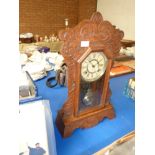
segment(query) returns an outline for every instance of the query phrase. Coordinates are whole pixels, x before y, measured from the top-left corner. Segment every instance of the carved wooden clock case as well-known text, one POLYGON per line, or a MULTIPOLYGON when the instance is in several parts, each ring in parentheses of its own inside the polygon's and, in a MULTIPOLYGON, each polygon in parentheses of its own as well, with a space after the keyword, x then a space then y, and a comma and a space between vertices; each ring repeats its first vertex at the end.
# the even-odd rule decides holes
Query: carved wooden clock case
POLYGON ((113 58, 117 55, 120 49, 121 45, 121 41, 123 37, 123 32, 113 26, 110 22, 103 20, 102 16, 99 12, 95 12, 89 20, 84 20, 77 25, 73 28, 66 29, 59 32, 59 38, 64 42, 61 51, 60 51, 63 56, 68 67, 68 99, 64 104, 62 108, 58 113, 56 121, 56 124, 60 132, 63 137, 67 137, 71 135, 73 131, 77 128, 86 128, 91 127, 97 124, 102 121, 105 116, 111 119, 115 117, 115 113, 112 105, 110 101, 111 92, 109 86, 109 82, 110 70, 112 66, 113 62, 113 58))

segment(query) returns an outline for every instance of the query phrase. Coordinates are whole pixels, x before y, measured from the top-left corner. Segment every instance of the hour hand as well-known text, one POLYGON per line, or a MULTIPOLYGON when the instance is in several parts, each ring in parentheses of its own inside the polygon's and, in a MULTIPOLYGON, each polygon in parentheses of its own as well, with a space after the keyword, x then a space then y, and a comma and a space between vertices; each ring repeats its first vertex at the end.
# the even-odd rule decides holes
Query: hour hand
POLYGON ((92 66, 94 66, 98 63, 96 61, 91 61, 92 66))

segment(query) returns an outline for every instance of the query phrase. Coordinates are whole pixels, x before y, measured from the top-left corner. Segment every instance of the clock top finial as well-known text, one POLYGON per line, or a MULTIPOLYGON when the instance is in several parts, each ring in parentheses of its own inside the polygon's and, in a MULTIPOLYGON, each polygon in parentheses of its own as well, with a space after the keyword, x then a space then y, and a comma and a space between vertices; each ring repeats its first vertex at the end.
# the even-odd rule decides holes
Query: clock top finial
POLYGON ((103 21, 103 18, 101 13, 99 12, 94 12, 91 17, 90 20, 95 22, 102 21, 103 21))

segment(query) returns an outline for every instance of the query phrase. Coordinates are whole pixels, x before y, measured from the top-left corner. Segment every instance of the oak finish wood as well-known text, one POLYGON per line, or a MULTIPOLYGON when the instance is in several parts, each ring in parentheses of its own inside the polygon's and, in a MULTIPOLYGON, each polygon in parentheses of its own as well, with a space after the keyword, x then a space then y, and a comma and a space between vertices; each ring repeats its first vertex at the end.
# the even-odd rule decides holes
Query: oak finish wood
POLYGON ((123 37, 124 33, 118 29, 115 28, 110 22, 103 20, 102 16, 99 12, 95 12, 89 20, 84 20, 77 25, 73 28, 63 30, 59 32, 59 36, 60 40, 64 42, 60 52, 65 58, 65 62, 68 67, 68 99, 64 104, 62 108, 58 113, 56 121, 56 124, 60 132, 63 137, 67 137, 71 135, 73 131, 77 128, 86 128, 91 127, 97 124, 102 121, 105 116, 111 119, 115 117, 115 113, 111 103, 110 102, 111 90, 110 92, 109 84, 110 70, 112 66, 114 57, 118 54, 121 46, 121 41, 123 37), (105 73, 101 79, 102 93, 101 98, 101 102, 98 106, 90 107, 79 112, 79 100, 80 88, 81 64, 86 57, 92 52, 97 52, 102 51, 106 56, 108 60, 108 64, 105 73), (81 47, 81 41, 89 41, 89 47, 81 47))

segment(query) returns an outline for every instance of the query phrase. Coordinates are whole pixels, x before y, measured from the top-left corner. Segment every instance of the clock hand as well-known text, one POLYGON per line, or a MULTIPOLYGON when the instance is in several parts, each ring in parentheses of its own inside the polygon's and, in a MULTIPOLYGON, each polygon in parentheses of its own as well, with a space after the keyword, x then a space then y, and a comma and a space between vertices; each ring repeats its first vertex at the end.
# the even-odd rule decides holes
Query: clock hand
POLYGON ((90 62, 92 65, 93 68, 96 64, 97 66, 97 61, 92 61, 90 62))

